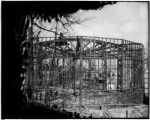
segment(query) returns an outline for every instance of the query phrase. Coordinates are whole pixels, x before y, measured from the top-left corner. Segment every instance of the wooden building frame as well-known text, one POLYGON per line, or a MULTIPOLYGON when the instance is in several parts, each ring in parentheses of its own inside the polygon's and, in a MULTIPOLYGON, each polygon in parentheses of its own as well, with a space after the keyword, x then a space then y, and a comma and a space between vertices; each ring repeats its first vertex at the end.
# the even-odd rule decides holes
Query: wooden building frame
MULTIPOLYGON (((91 104, 95 105, 116 104, 134 104, 143 102, 144 86, 144 62, 143 53, 144 47, 141 43, 137 43, 122 39, 112 38, 95 37, 85 36, 71 36, 62 38, 56 37, 38 37, 32 38, 32 44, 33 48, 28 50, 32 53, 30 59, 31 68, 29 65, 29 70, 27 75, 28 79, 26 82, 26 86, 32 86, 33 94, 32 101, 42 101, 46 104, 50 104, 59 97, 65 103, 67 98, 75 98, 79 105, 79 109, 83 105, 90 106, 91 104), (33 77, 29 77, 30 72, 32 67, 32 76, 33 77)), ((67 107, 67 104, 63 104, 62 108, 63 107, 67 107)))

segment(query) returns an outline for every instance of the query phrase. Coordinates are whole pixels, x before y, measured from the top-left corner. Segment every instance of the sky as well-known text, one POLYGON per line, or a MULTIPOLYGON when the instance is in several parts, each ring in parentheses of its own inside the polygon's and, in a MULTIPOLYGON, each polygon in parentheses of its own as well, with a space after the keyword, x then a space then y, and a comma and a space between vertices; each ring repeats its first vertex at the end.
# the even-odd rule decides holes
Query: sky
POLYGON ((148 4, 143 2, 119 2, 116 4, 112 5, 108 5, 104 6, 104 8, 100 10, 80 10, 75 13, 74 16, 76 16, 83 20, 87 18, 89 18, 90 19, 80 24, 76 24, 72 26, 73 30, 74 31, 70 31, 71 35, 75 36, 76 35, 87 36, 104 37, 108 37, 125 39, 131 41, 142 43, 145 47, 146 48, 148 48, 148 4))
POLYGON ((84 11, 80 10, 77 14, 81 14, 78 16, 81 16, 82 19, 87 18, 91 18, 91 19, 85 22, 80 25, 74 25, 74 34, 77 35, 97 36, 98 37, 106 37, 121 38, 136 42, 143 43, 146 48, 148 41, 148 7, 147 3, 131 2, 121 2, 114 5, 109 5, 105 6, 102 10, 92 10, 84 11))

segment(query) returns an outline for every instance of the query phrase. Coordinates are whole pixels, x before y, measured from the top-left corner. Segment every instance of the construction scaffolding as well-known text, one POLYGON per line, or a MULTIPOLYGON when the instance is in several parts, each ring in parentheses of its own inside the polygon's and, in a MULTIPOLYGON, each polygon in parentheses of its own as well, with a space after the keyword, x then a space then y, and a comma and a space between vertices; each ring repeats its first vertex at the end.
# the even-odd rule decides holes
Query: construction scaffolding
POLYGON ((37 37, 33 38, 33 54, 32 60, 33 66, 33 71, 32 80, 31 78, 26 81, 27 86, 32 86, 33 93, 32 96, 33 101, 42 102, 47 105, 55 104, 56 103, 61 107, 68 107, 74 104, 79 107, 80 110, 82 106, 92 107, 93 106, 100 106, 110 104, 114 105, 121 104, 138 104, 143 102, 144 86, 144 59, 143 52, 144 48, 142 44, 128 41, 123 39, 109 38, 96 37, 80 36, 70 36, 68 37, 37 37))

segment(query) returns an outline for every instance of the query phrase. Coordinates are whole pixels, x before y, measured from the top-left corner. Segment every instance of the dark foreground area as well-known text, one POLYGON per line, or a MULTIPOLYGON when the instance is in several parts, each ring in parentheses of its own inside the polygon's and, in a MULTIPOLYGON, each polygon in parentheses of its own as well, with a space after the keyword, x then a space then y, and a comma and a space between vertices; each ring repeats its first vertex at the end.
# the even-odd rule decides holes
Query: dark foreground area
MULTIPOLYGON (((82 118, 80 117, 79 113, 73 112, 75 113, 69 112, 68 113, 65 109, 59 110, 61 109, 58 109, 57 105, 55 105, 51 107, 42 105, 43 104, 33 103, 28 103, 18 109, 14 109, 13 113, 9 113, 9 116, 3 116, 3 118, 14 118, 18 119, 17 118, 27 119, 31 118, 29 119, 47 119, 56 118, 54 119, 58 118, 56 119, 62 118, 60 119, 65 118, 63 119, 78 118, 76 119, 82 118)), ((89 116, 88 118, 92 118, 92 116, 89 116)), ((81 117, 83 118, 87 118, 86 117, 81 117)))
MULTIPOLYGON (((8 114, 3 114, 4 113, 6 112, 6 111, 2 112, 2 113, 2 118, 23 119, 53 119, 51 118, 58 119, 70 119, 74 118, 78 119, 83 118, 93 118, 92 115, 87 117, 83 116, 85 117, 80 117, 80 114, 76 112, 69 112, 64 109, 59 109, 57 105, 54 105, 50 107, 51 106, 46 106, 42 104, 33 102, 31 103, 26 103, 22 104, 19 108, 19 106, 15 108, 10 108, 9 110, 11 111, 7 111, 7 113, 8 114)), ((149 97, 144 97, 144 102, 147 102, 144 104, 148 104, 149 99, 147 98, 149 97)))

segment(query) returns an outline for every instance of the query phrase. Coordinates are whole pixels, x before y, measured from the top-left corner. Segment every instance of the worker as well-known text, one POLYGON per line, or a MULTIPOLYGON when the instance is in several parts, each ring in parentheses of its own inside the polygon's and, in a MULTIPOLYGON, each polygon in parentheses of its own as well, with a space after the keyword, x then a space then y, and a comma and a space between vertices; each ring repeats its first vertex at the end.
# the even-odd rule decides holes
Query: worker
POLYGON ((81 45, 80 40, 77 36, 77 40, 76 49, 76 53, 79 54, 78 52, 79 52, 81 45))
POLYGON ((63 40, 64 40, 65 37, 64 36, 62 32, 60 32, 59 41, 60 39, 60 41, 56 42, 55 41, 55 45, 60 47, 68 44, 67 43, 66 41, 61 41, 63 40))
POLYGON ((60 32, 60 36, 59 39, 62 40, 64 39, 64 36, 62 32, 60 32))
POLYGON ((59 41, 60 39, 61 41, 55 42, 55 45, 60 47, 63 46, 64 42, 62 40, 64 39, 64 36, 62 32, 61 32, 59 37, 59 41))

